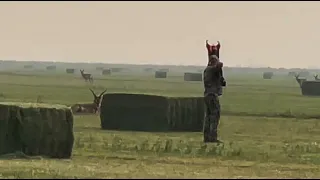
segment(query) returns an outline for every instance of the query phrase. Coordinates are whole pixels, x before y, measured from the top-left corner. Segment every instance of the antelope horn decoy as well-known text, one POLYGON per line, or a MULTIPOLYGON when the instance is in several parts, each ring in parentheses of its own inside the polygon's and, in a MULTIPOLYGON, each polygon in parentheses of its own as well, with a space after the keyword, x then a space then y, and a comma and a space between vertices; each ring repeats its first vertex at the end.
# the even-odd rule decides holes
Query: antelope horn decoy
POLYGON ((101 93, 100 93, 99 97, 100 97, 108 90, 106 89, 101 93))
POLYGON ((92 92, 92 93, 95 98, 97 98, 97 96, 91 88, 88 89, 92 92))

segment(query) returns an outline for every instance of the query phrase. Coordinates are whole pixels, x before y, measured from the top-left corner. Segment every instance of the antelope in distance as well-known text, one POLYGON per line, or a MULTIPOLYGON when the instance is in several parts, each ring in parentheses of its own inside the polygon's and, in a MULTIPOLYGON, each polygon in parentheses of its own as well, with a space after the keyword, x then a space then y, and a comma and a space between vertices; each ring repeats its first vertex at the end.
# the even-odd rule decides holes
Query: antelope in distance
POLYGON ((300 74, 296 74, 298 75, 295 75, 296 81, 298 82, 300 87, 302 86, 302 83, 306 81, 306 78, 299 78, 300 74))
POLYGON ((92 93, 94 98, 92 103, 78 104, 73 105, 71 108, 74 114, 75 113, 92 113, 97 114, 95 113, 100 112, 100 106, 102 98, 104 94, 107 90, 107 89, 105 90, 97 96, 94 91, 91 88, 89 89, 92 93))
POLYGON ((320 81, 320 78, 318 78, 318 75, 314 75, 314 77, 316 81, 320 81))
POLYGON ((93 78, 91 74, 85 73, 83 69, 82 70, 80 69, 81 74, 83 78, 87 83, 88 79, 90 83, 93 83, 93 78))

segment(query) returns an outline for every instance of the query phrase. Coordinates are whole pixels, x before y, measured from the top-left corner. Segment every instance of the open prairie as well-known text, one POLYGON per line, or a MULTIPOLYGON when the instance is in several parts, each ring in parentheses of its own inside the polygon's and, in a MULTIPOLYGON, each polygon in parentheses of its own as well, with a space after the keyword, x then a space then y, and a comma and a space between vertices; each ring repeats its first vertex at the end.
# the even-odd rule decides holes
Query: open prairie
MULTIPOLYGON (((74 115, 74 133, 75 137, 72 158, 67 160, 51 159, 40 157, 27 157, 16 154, 0 155, 0 178, 320 178, 320 97, 301 96, 301 90, 295 79, 286 72, 276 72, 272 79, 263 79, 261 70, 236 72, 225 70, 227 85, 221 98, 222 112, 221 123, 219 127, 220 134, 224 144, 216 145, 202 143, 202 132, 196 132, 159 132, 155 133, 147 132, 112 131, 102 130, 100 126, 100 119, 98 115, 74 115)), ((116 92, 147 94, 182 97, 202 96, 203 90, 203 82, 188 82, 183 80, 183 72, 202 72, 203 67, 152 67, 148 70, 141 66, 125 66, 123 71, 113 73, 109 75, 101 75, 101 69, 97 71, 99 65, 57 65, 57 69, 51 70, 46 70, 45 65, 35 63, 33 67, 22 68, 28 63, 23 62, 10 64, 3 61, 0 74, 0 102, 27 102, 70 105, 82 102, 92 102, 91 88, 98 93, 106 89, 107 93, 116 92), (158 68, 169 68, 168 77, 163 79, 154 79, 154 71, 158 68), (94 83, 85 82, 82 78, 79 71, 81 67, 93 75, 94 83), (75 73, 67 74, 65 68, 75 68, 75 73)), ((134 105, 135 102, 128 102, 134 105)))

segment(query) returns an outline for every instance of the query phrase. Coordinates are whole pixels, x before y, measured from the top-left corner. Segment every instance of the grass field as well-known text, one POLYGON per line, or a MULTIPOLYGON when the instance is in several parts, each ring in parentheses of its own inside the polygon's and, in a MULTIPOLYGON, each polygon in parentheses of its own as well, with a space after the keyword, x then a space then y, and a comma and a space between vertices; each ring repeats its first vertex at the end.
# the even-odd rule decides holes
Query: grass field
MULTIPOLYGON (((270 80, 262 80, 262 73, 253 75, 225 73, 228 84, 221 99, 222 109, 222 117, 220 127, 220 132, 224 145, 202 144, 202 132, 192 133, 160 133, 113 131, 100 130, 100 118, 95 115, 75 116, 74 128, 75 138, 73 157, 69 160, 48 159, 39 157, 13 157, 9 155, 0 156, 0 178, 320 178, 320 126, 319 122, 320 114, 320 99, 316 97, 310 97, 302 96, 297 82, 291 77, 280 75, 270 80)), ((201 82, 183 82, 182 73, 174 73, 166 79, 154 79, 153 74, 132 72, 127 75, 97 76, 93 85, 86 83, 78 75, 67 75, 63 71, 55 73, 19 72, 3 71, 0 75, 0 101, 29 102, 39 102, 69 105, 80 102, 92 102, 92 96, 88 88, 92 88, 99 93, 107 88, 109 92, 123 92, 164 95, 171 96, 202 96, 203 90, 201 82)))

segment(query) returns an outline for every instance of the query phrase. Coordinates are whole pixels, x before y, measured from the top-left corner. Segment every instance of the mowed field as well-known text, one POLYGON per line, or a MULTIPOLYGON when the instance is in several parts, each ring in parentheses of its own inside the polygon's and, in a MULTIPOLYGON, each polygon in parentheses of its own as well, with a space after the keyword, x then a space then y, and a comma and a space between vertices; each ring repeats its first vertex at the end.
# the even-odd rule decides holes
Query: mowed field
MULTIPOLYGON (((240 74, 226 72, 227 85, 221 98, 222 114, 219 132, 224 144, 216 145, 202 143, 202 132, 188 133, 183 132, 161 133, 117 131, 101 130, 99 116, 93 115, 74 116, 74 127, 75 139, 72 158, 68 160, 50 159, 39 157, 13 157, 9 155, 0 156, 0 178, 320 178, 320 98, 302 96, 300 88, 294 78, 284 75, 277 75, 271 80, 262 80, 262 73, 240 74)), ((89 87, 98 93, 106 89, 110 92, 119 92, 149 94, 168 96, 203 96, 203 82, 183 82, 183 73, 174 72, 165 79, 154 79, 154 73, 144 73, 132 72, 113 74, 109 76, 94 75, 95 80, 92 85, 80 78, 80 74, 77 70, 74 75, 67 75, 63 70, 54 72, 16 71, 1 71, 0 76, 0 101, 27 102, 39 102, 70 105, 75 103, 92 101, 92 96, 89 87)))

